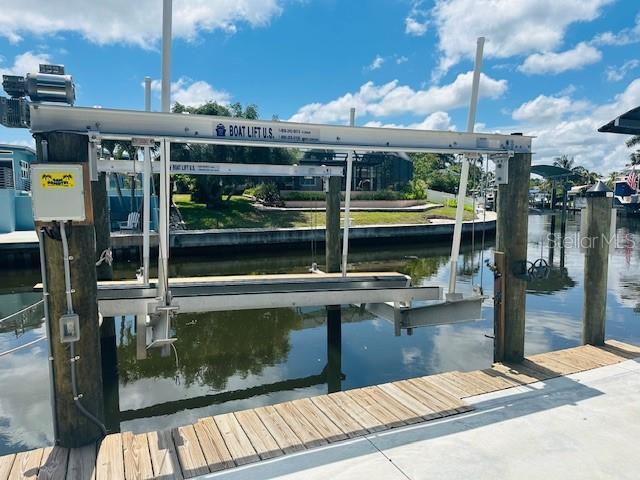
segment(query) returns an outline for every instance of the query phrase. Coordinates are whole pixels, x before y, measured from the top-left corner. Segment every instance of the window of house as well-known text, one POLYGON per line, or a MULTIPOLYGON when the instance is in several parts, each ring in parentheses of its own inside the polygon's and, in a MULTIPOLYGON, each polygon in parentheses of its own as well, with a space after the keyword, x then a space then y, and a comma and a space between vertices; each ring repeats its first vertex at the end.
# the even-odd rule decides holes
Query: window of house
POLYGON ((312 187, 316 185, 316 181, 315 177, 302 177, 300 182, 301 186, 310 187, 312 187))

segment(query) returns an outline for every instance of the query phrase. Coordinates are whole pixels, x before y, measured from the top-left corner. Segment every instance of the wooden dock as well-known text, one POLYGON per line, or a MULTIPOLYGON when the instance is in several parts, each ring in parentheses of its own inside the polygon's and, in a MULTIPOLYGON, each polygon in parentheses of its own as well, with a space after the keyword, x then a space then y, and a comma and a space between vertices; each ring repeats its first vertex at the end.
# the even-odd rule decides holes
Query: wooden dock
POLYGON ((188 478, 296 452, 335 442, 397 427, 424 422, 470 411, 472 407, 464 402, 464 398, 532 383, 613 364, 640 356, 640 347, 611 340, 602 347, 583 346, 531 356, 520 364, 495 364, 492 368, 469 372, 450 372, 346 391, 200 419, 196 423, 170 430, 137 434, 129 432, 109 435, 97 445, 90 445, 77 449, 50 447, 0 457, 0 480, 27 478, 58 479, 103 479, 188 478))

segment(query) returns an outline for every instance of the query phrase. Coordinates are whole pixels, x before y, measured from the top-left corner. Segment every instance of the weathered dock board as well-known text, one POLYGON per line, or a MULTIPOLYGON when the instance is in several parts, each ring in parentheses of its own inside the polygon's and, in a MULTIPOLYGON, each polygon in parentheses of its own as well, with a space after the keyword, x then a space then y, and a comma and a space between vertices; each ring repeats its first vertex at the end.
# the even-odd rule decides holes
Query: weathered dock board
POLYGON ((451 372, 378 385, 200 419, 194 424, 163 431, 138 434, 127 432, 107 436, 98 444, 70 450, 58 447, 49 447, 0 457, 0 480, 29 478, 58 479, 106 479, 189 478, 291 453, 400 426, 424 422, 473 410, 463 398, 519 386, 617 363, 640 356, 640 347, 612 340, 602 347, 584 346, 530 356, 522 364, 495 364, 492 368, 470 372, 451 372))

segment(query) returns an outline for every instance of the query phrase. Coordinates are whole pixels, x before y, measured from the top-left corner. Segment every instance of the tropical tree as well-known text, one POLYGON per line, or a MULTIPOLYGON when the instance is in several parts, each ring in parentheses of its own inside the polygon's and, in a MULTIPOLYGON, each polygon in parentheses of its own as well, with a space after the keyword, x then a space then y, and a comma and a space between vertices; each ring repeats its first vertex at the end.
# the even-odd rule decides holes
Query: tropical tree
POLYGON ((575 162, 574 157, 567 157, 569 156, 563 154, 561 156, 554 158, 554 166, 560 167, 569 170, 573 170, 575 167, 575 162))
MULTIPOLYGON (((295 162, 295 153, 292 149, 272 148, 257 148, 213 145, 191 144, 172 144, 172 159, 179 161, 227 163, 291 164, 295 162)), ((186 185, 193 184, 193 201, 206 204, 208 209, 223 206, 223 194, 228 199, 235 193, 239 192, 246 179, 241 177, 231 176, 222 177, 206 175, 193 177, 189 182, 188 176, 181 181, 186 185)), ((173 108, 174 113, 183 113, 232 117, 254 120, 259 118, 257 105, 250 104, 243 108, 239 102, 228 106, 222 105, 215 102, 208 102, 198 107, 191 107, 176 103, 173 108)))
POLYGON ((627 140, 626 143, 627 147, 632 148, 636 147, 636 150, 630 154, 630 164, 633 166, 640 165, 640 136, 634 136, 627 140))

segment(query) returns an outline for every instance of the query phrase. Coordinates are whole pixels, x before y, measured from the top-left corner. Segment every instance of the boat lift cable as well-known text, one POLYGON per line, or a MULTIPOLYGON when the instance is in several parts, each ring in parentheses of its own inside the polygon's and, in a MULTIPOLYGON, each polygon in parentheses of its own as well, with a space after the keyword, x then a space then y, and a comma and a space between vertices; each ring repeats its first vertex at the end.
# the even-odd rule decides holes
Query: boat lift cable
MULTIPOLYGON (((79 411, 96 425, 97 425, 105 436, 108 434, 107 430, 103 423, 95 416, 85 408, 81 402, 82 394, 78 392, 76 373, 76 364, 81 358, 75 354, 75 341, 70 343, 70 357, 72 390, 74 402, 79 411)), ((64 221, 60 221, 60 231, 63 250, 64 272, 66 301, 67 313, 73 315, 72 291, 70 272, 70 260, 68 244, 64 221)))

